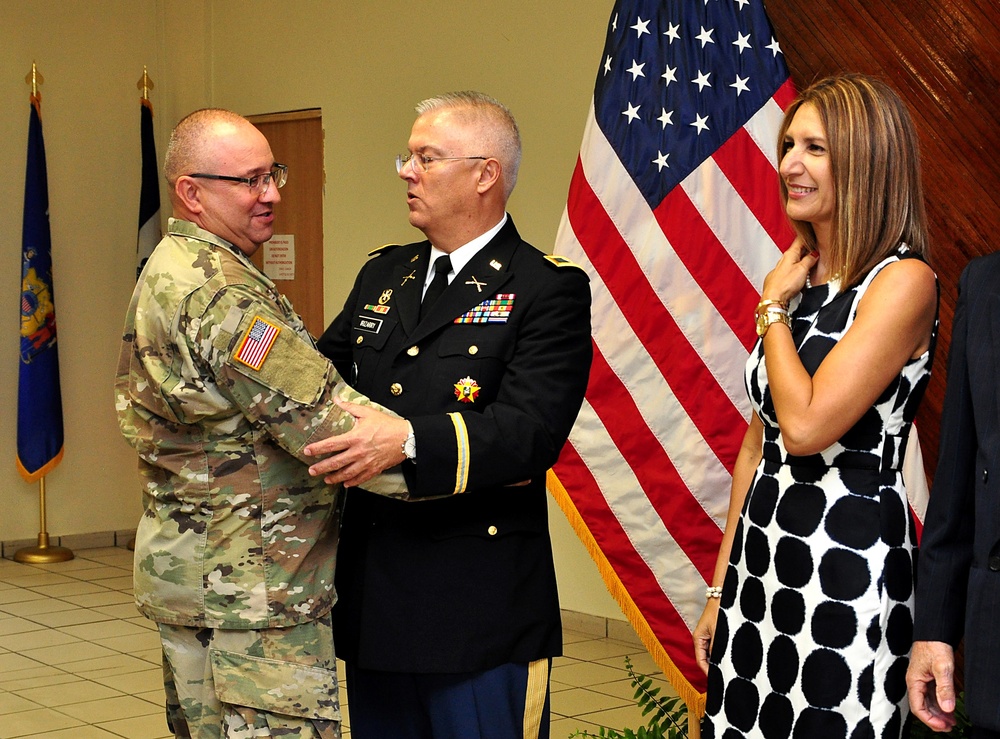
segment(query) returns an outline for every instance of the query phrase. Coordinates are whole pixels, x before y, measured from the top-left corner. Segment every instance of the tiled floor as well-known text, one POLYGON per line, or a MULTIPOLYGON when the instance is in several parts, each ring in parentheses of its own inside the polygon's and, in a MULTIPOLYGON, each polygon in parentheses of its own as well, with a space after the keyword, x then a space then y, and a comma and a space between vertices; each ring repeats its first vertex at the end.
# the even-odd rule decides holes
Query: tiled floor
MULTIPOLYGON (((93 739, 115 737, 158 739, 169 736, 163 716, 163 698, 158 637, 152 623, 137 614, 131 597, 131 552, 121 548, 81 549, 70 562, 31 566, 0 559, 0 738, 93 739)), ((631 699, 633 691, 624 669, 624 655, 630 655, 638 671, 656 677, 660 672, 638 642, 602 638, 566 628, 564 656, 555 661, 552 672, 552 739, 563 739, 579 728, 597 732, 599 726, 638 728, 644 721, 631 699)), ((345 737, 349 737, 349 712, 345 710, 345 737)))

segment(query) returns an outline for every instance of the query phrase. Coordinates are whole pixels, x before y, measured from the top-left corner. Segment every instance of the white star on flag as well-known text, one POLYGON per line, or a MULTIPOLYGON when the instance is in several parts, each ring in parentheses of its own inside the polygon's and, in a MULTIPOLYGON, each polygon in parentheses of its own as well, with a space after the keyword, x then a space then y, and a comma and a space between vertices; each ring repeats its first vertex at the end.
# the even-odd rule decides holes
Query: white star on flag
POLYGON ((706 87, 711 87, 711 83, 709 81, 710 72, 702 72, 700 69, 696 78, 690 81, 699 86, 699 93, 706 87))
POLYGON ((749 78, 742 78, 737 74, 735 82, 728 86, 735 88, 737 92, 738 97, 742 92, 749 91, 747 84, 749 78))
POLYGON ((710 129, 707 124, 708 116, 702 116, 696 114, 695 121, 690 124, 692 126, 698 129, 699 136, 703 131, 710 129))
POLYGON ((751 44, 749 42, 749 34, 738 34, 737 40, 733 41, 732 44, 738 47, 741 54, 744 50, 752 48, 751 44))

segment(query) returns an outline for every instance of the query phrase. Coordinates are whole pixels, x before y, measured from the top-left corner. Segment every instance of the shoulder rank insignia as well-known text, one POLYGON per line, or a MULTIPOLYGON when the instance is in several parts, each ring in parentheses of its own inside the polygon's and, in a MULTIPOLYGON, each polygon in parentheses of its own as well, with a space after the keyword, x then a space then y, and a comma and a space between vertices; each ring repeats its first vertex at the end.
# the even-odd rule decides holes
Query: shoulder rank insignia
POLYGON ((556 255, 545 255, 544 258, 549 262, 557 267, 574 267, 582 270, 582 268, 574 262, 562 256, 556 255))
POLYGON ((393 243, 388 243, 369 251, 368 256, 371 257, 377 256, 381 254, 386 251, 401 245, 393 243))
POLYGON ((234 356, 236 360, 255 370, 260 370, 281 329, 277 326, 265 320, 259 316, 256 316, 243 338, 234 356))

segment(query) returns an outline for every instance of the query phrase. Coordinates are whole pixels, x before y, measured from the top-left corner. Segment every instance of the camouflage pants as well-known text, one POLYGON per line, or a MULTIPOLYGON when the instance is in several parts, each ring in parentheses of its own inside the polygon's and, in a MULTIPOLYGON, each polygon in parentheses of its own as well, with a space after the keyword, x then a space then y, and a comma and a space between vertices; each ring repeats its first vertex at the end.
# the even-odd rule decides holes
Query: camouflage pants
POLYGON ((254 630, 227 630, 158 624, 162 646, 167 718, 176 737, 180 739, 248 739, 252 737, 300 737, 304 739, 340 739, 340 719, 338 687, 330 618, 328 614, 318 620, 282 629, 254 630))

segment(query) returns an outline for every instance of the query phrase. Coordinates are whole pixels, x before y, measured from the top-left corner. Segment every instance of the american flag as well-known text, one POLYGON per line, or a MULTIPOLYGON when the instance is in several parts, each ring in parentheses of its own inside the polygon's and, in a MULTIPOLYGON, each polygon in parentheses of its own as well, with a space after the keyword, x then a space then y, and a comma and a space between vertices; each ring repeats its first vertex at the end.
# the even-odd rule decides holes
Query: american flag
POLYGON ((237 360, 256 370, 260 369, 280 330, 278 327, 257 316, 248 330, 235 356, 237 360))
POLYGON ((610 589, 667 676, 691 708, 702 710, 705 681, 694 660, 690 633, 703 609, 726 517, 733 466, 751 413, 743 382, 744 365, 756 338, 752 317, 764 278, 793 239, 778 198, 775 152, 782 112, 795 92, 761 0, 622 0, 613 8, 583 140, 555 250, 583 266, 592 278, 594 362, 583 410, 549 482, 551 490, 594 557, 610 589))

